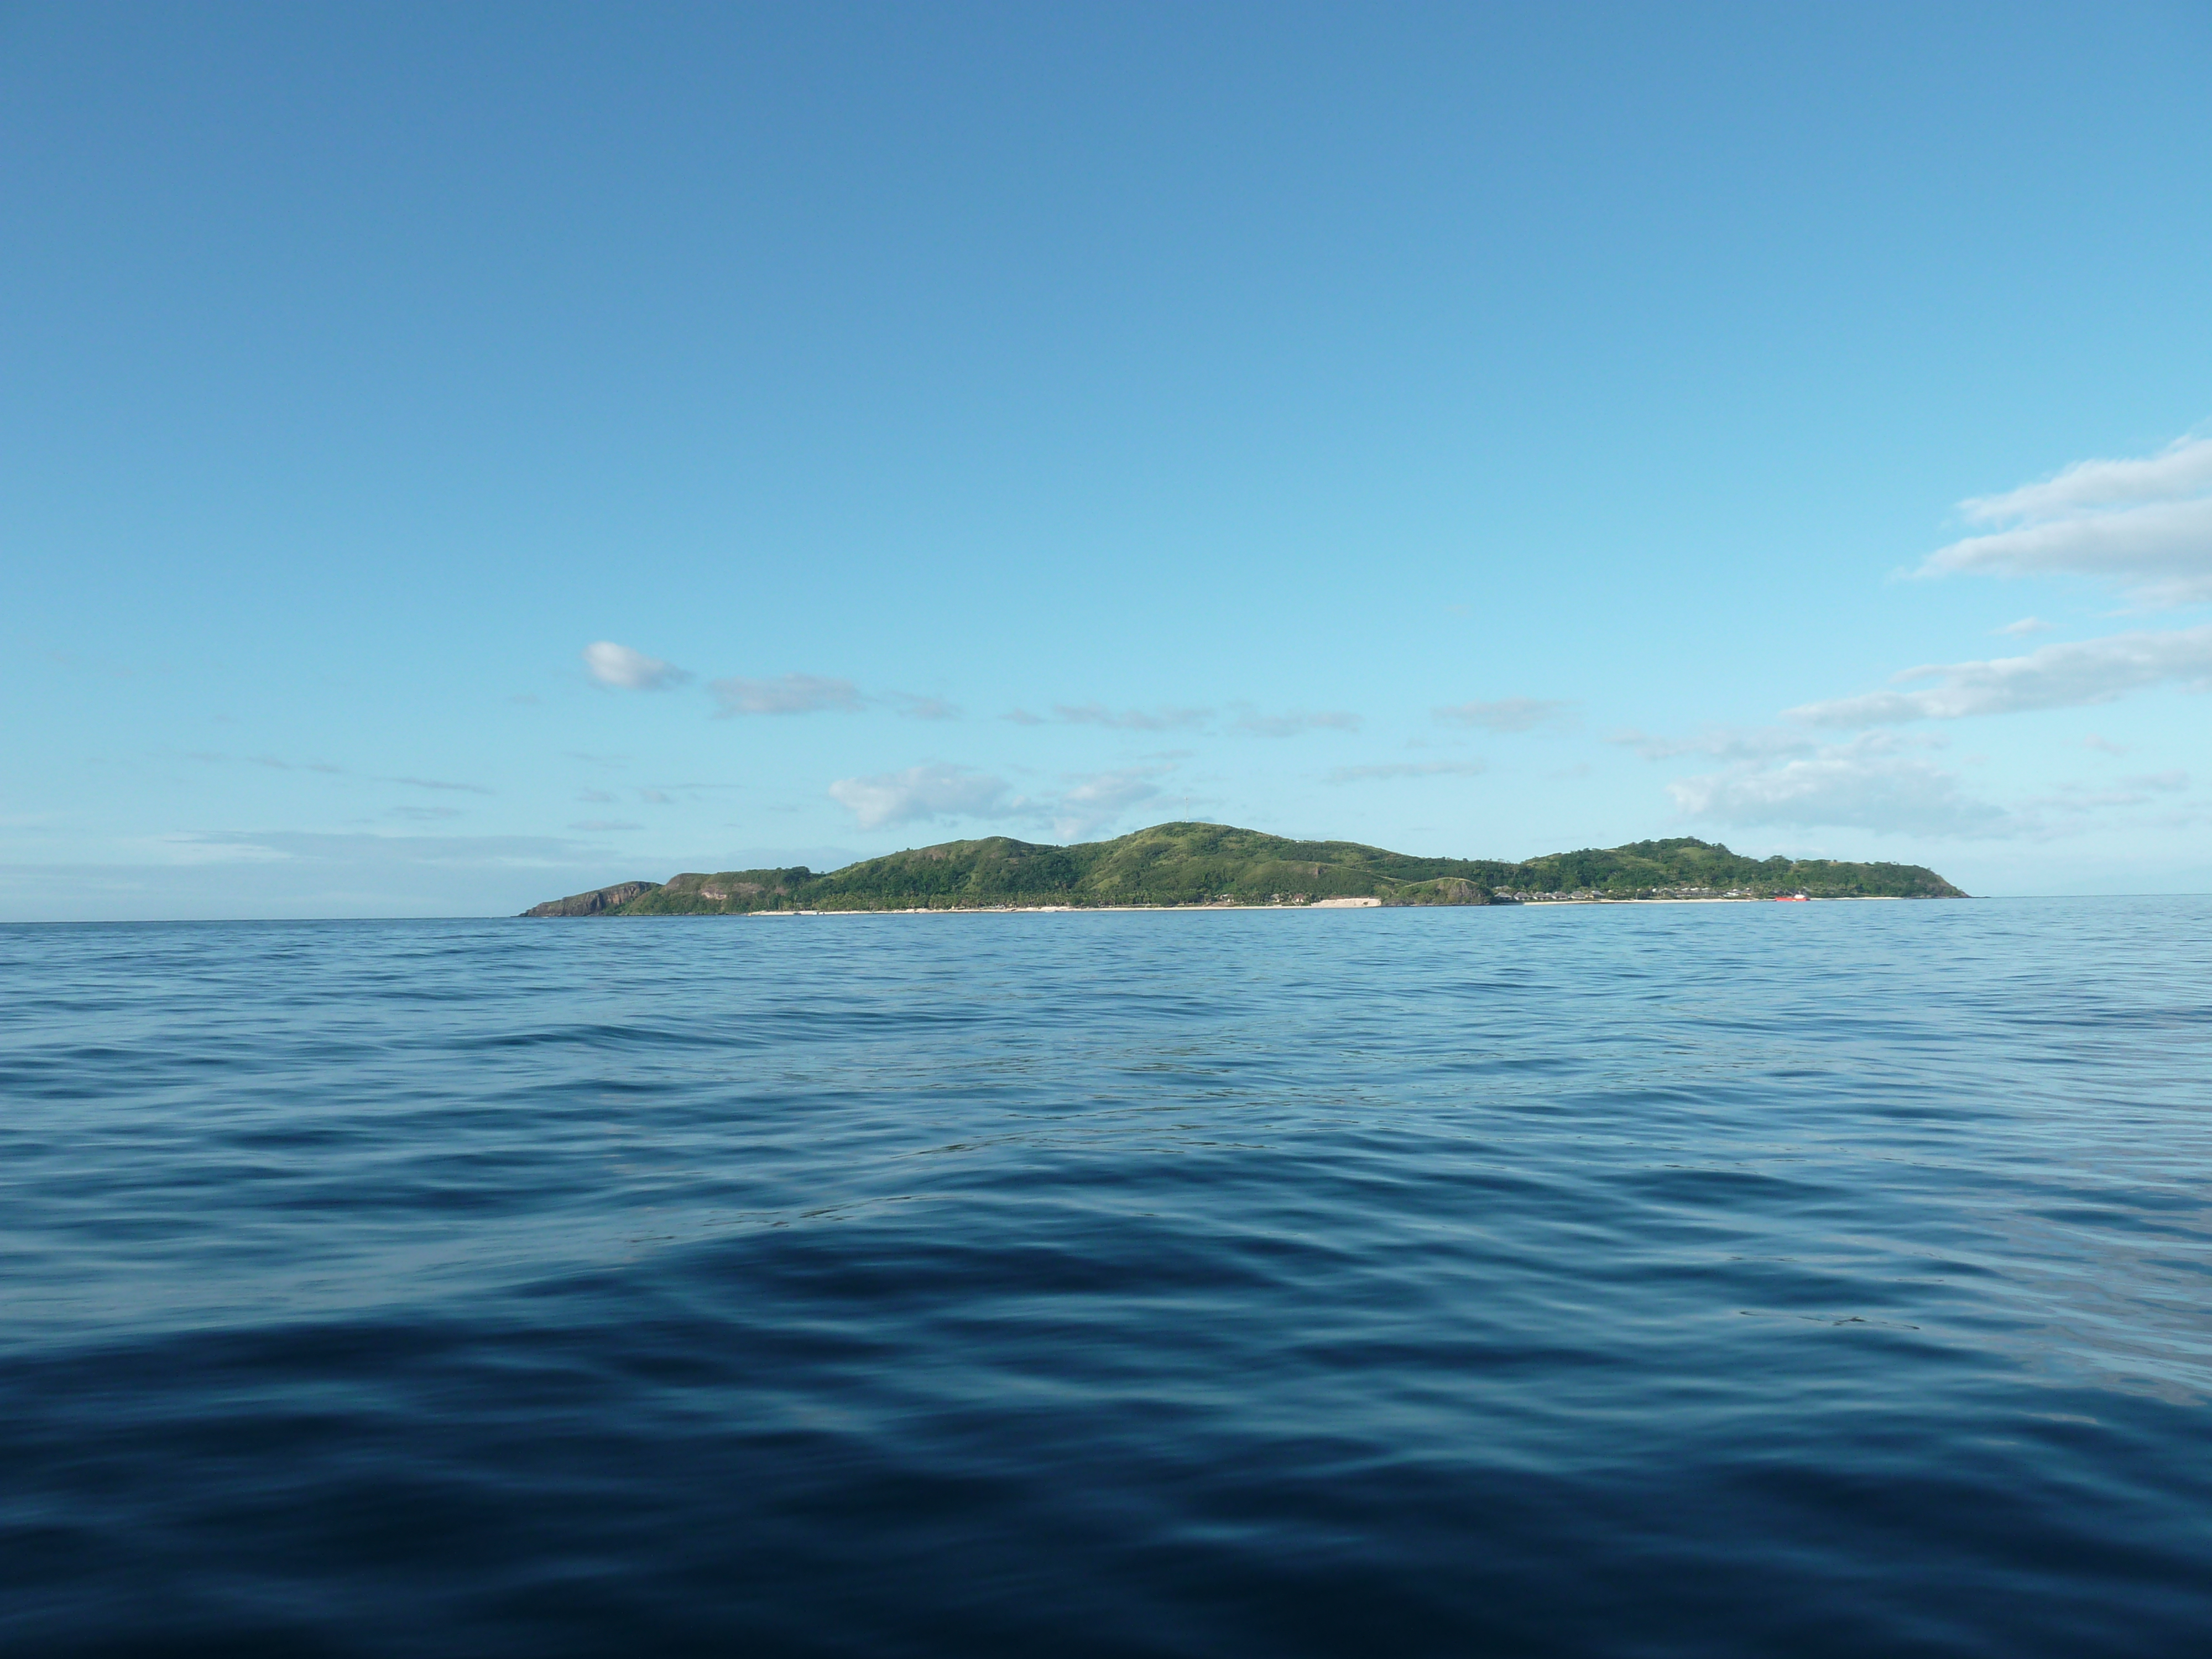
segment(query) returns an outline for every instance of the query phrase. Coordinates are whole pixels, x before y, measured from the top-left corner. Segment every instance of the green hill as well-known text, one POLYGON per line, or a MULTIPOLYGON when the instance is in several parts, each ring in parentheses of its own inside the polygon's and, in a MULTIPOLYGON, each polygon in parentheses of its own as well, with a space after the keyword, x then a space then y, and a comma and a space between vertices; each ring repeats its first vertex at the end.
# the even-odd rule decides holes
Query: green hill
POLYGON ((1310 903, 1329 898, 1370 898, 1389 905, 1474 905, 1542 899, 1805 895, 1815 897, 1962 897, 1960 890, 1921 866, 1743 858, 1718 845, 1683 837, 1553 854, 1522 862, 1416 857, 1345 842, 1299 842, 1209 823, 1157 825, 1111 841, 1062 847, 998 837, 950 842, 862 861, 826 874, 799 868, 677 875, 665 884, 629 883, 537 906, 526 915, 738 914, 773 910, 866 910, 1008 907, 1310 903))

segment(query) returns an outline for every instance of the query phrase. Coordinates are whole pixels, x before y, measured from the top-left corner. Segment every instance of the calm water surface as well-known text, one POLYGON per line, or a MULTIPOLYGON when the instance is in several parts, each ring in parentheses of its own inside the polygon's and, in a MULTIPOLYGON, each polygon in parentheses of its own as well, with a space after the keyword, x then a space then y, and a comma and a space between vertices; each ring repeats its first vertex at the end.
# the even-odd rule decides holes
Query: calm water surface
POLYGON ((1393 1655, 2172 1655, 2212 1647, 2212 900, 2108 900, 1474 910, 0 927, 0 1645, 9 1652, 1393 1655))

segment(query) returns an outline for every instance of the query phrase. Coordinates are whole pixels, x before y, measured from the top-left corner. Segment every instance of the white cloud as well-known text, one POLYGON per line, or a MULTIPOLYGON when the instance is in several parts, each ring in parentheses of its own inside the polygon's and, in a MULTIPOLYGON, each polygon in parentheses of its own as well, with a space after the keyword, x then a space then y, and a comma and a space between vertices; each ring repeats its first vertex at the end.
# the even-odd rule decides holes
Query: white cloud
POLYGON ((1813 726, 1848 727, 2090 705, 2109 702, 2129 691, 2173 682, 2199 687, 2212 684, 2212 623, 2182 630, 2134 632, 2094 641, 2049 646, 2021 657, 1914 668, 1893 677, 1899 682, 1935 678, 1939 684, 1920 690, 1874 693, 1808 704, 1787 711, 1790 717, 1813 726))
POLYGON ((1491 701, 1473 701, 1457 705, 1436 708, 1432 712, 1436 719, 1449 723, 1478 727, 1501 733, 1524 732, 1542 726, 1565 722, 1571 717, 1572 705, 1562 700, 1516 697, 1491 701))
POLYGON ((945 699, 906 693, 894 693, 894 697, 900 704, 899 714, 909 718, 933 720, 947 720, 961 719, 963 711, 959 707, 945 699))
POLYGON ((692 677, 685 671, 618 643, 603 641, 586 645, 581 654, 590 673, 601 685, 627 690, 655 690, 685 682, 692 677))
POLYGON ((1243 710, 1232 729, 1250 735, 1283 738, 1314 730, 1357 731, 1362 724, 1362 716, 1346 711, 1304 712, 1293 711, 1278 715, 1263 715, 1249 705, 1237 705, 1243 710))
POLYGON ((2180 498, 2212 491, 2212 438, 2179 439, 2156 456, 2141 459, 2091 460, 2072 464, 2050 480, 1990 496, 1969 499, 1960 505, 1966 516, 1977 522, 1999 522, 2016 519, 2046 519, 2070 512, 2143 501, 2180 498))
POLYGON ((854 684, 848 679, 793 673, 774 678, 726 678, 712 682, 709 688, 721 706, 719 712, 723 717, 746 714, 793 715, 820 711, 859 712, 864 702, 854 684))
POLYGON ((1054 835, 1064 842, 1084 839, 1121 817, 1133 805, 1158 797, 1162 791, 1153 780, 1170 769, 1150 766, 1097 774, 1062 792, 1048 808, 1054 835))
POLYGON ((1005 781, 966 766, 930 763, 895 773, 841 780, 830 786, 830 795, 854 813, 860 828, 870 830, 939 818, 969 817, 1049 828, 1058 840, 1085 838, 1123 816, 1130 807, 1162 795, 1158 780, 1175 770, 1171 765, 1146 765, 1072 777, 1067 787, 1053 794, 1013 795, 1005 781))
POLYGON ((1969 521, 2007 527, 1960 540, 1929 555, 1920 569, 1923 576, 1962 571, 2011 575, 2075 574, 2115 582, 2143 605, 2171 606, 2212 599, 2212 438, 2184 438, 2152 458, 2079 462, 2043 483, 1960 503, 1969 521))
POLYGON ((1661 760, 1695 754, 1730 761, 1767 759, 1810 753, 1816 744, 1806 733, 1772 727, 1743 728, 1716 727, 1688 738, 1669 738, 1629 728, 1609 734, 1606 742, 1633 748, 1644 759, 1661 760))
POLYGON ((1480 761, 1404 763, 1335 767, 1327 776, 1327 781, 1334 784, 1385 780, 1448 775, 1476 776, 1486 769, 1480 761))
POLYGON ((2014 833, 2015 826, 2003 809, 1965 796, 1955 775, 1902 750, 1893 735, 1874 732, 1776 763, 1748 761, 1722 772, 1679 780, 1668 787, 1677 805, 1691 816, 1730 824, 1856 828, 1883 832, 1948 836, 1996 836, 2014 833))
POLYGON ((930 763, 899 772, 840 780, 829 786, 831 797, 854 813, 860 828, 869 830, 945 817, 1001 816, 1008 804, 1006 782, 968 767, 930 763))
POLYGON ((2051 630, 2055 625, 2031 615, 1992 630, 1998 635, 2019 637, 2051 630))

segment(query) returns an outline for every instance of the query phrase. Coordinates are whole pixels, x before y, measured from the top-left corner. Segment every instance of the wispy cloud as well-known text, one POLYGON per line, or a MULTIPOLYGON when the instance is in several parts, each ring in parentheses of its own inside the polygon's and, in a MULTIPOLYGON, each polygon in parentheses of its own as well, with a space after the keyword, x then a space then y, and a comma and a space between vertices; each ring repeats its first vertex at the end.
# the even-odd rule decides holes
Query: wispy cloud
POLYGON ((2055 625, 2031 615, 1992 630, 2001 635, 2021 637, 2051 630, 2055 625))
POLYGON ((860 829, 870 830, 934 820, 967 818, 1046 828, 1061 841, 1085 838, 1122 817, 1131 807, 1162 796, 1161 780, 1175 769, 1170 765, 1146 765, 1067 777, 1059 791, 1017 795, 1005 780, 969 766, 933 762, 892 773, 840 780, 830 786, 830 795, 853 813, 860 829))
POLYGON ((1516 696, 1492 701, 1474 701, 1433 709, 1434 718, 1447 723, 1480 728, 1504 734, 1525 732, 1542 726, 1565 724, 1572 719, 1573 705, 1563 700, 1528 698, 1516 696))
POLYGON ((409 776, 396 776, 379 781, 433 791, 469 793, 489 796, 496 792, 478 784, 409 776))
POLYGON ((573 830, 596 833, 641 830, 643 826, 635 823, 602 819, 591 819, 571 823, 567 827, 573 830))
MULTIPOLYGON (((2117 787, 2066 782, 2025 804, 2028 808, 2075 821, 2072 827, 2082 827, 2079 821, 2109 809, 2154 806, 2161 808, 2154 819, 2172 824, 2177 822, 2166 799, 2185 791, 2190 782, 2188 773, 2176 769, 2121 779, 2117 787)), ((2184 812, 2183 818, 2195 816, 2184 812)))
POLYGON ((256 756, 248 757, 255 764, 273 769, 286 771, 298 770, 331 775, 342 775, 343 769, 330 763, 315 762, 290 762, 276 757, 256 756))
POLYGON ((894 693, 891 699, 899 705, 897 712, 905 717, 929 720, 951 720, 962 718, 963 711, 957 706, 945 699, 906 693, 894 693))
POLYGON ((1009 786, 1003 780, 969 767, 944 763, 927 763, 890 773, 839 780, 830 786, 829 794, 854 814, 859 826, 866 830, 941 817, 991 816, 1000 811, 1006 803, 1009 786))
POLYGON ((1212 716, 1212 709, 1166 707, 1152 710, 1132 708, 1115 712, 1096 702, 1081 705, 1055 704, 1050 715, 1039 715, 1018 708, 1004 717, 1019 725, 1062 724, 1092 725, 1115 729, 1153 732, 1182 729, 1199 725, 1212 716))
POLYGON ((240 757, 225 753, 205 751, 188 751, 185 757, 206 764, 231 764, 241 760, 248 763, 278 771, 301 771, 330 775, 343 775, 345 769, 327 763, 289 761, 276 757, 263 755, 240 757))
POLYGON ((1953 543, 1927 556, 1919 574, 1977 572, 2008 575, 2075 574, 2108 580, 2126 588, 2139 603, 2160 607, 2212 600, 2212 437, 2179 439, 2156 455, 2139 459, 2076 462, 2046 481, 1960 504, 1968 521, 2006 527, 1953 543))
POLYGON ((569 864, 593 851, 586 846, 552 837, 513 836, 447 836, 285 831, 245 832, 214 831, 185 833, 163 838, 163 844, 185 857, 263 860, 329 860, 381 865, 416 863, 465 866, 496 865, 523 867, 569 864))
POLYGON ((2130 691, 2174 682, 2199 688, 2212 683, 2212 623, 2181 630, 2133 632, 2098 640, 2049 646, 2021 657, 1917 667, 1893 677, 1899 683, 1934 678, 1938 684, 1918 690, 1878 692, 1808 704, 1788 711, 1790 717, 1814 726, 1849 727, 2091 705, 2109 702, 2130 691))
POLYGON ((1960 505, 1970 520, 1995 523, 2014 519, 2048 519, 2067 513, 2192 496, 2212 492, 2212 439, 2184 437, 2153 457, 2118 460, 2094 459, 2069 465, 2051 479, 1989 496, 1971 498, 1960 505))
POLYGON ((2190 785, 2190 775, 2184 769, 2170 769, 2157 773, 2141 775, 2123 778, 2124 786, 2142 790, 2162 793, 2173 793, 2184 790, 2190 785))
POLYGON ((1119 819, 1133 805, 1160 797, 1161 790, 1157 780, 1171 768, 1142 767, 1099 773, 1071 786, 1049 804, 1048 810, 1054 836, 1063 842, 1084 839, 1119 819))
POLYGON ((1728 761, 1760 760, 1809 753, 1815 746, 1815 740, 1802 732, 1773 727, 1713 727, 1686 738, 1668 738, 1631 728, 1608 733, 1606 742, 1634 749, 1643 758, 1657 761, 1695 754, 1728 761))
POLYGON ((2134 751, 2130 746, 2124 745, 2096 734, 2091 734, 2081 738, 2081 745, 2090 750, 2118 757, 2124 757, 2134 751))
POLYGON ((1249 704, 1238 704, 1240 714, 1231 729, 1247 735, 1271 738, 1289 738, 1316 730, 1358 731, 1363 722, 1360 715, 1345 711, 1292 711, 1273 715, 1264 714, 1249 704))
POLYGON ((645 690, 663 689, 688 681, 692 676, 673 665, 615 642, 601 641, 586 646, 581 654, 590 675, 602 685, 622 690, 645 690))
POLYGON ((1328 783, 1340 784, 1384 780, 1450 775, 1463 776, 1479 775, 1486 769, 1483 763, 1473 760, 1456 762, 1379 763, 1335 767, 1326 775, 1328 783))
POLYGON ((825 711, 857 713, 865 703, 854 683, 848 679, 792 672, 775 678, 726 678, 713 681, 709 688, 720 705, 720 715, 793 715, 825 711))
POLYGON ((2019 826, 2003 808, 1968 797, 1955 775, 1906 750, 1893 733, 1869 733, 1843 743, 1821 746, 1808 756, 1773 763, 1747 761, 1718 773, 1677 780, 1668 787, 1678 806, 1694 817, 1729 824, 1855 828, 1881 832, 1989 837, 2015 833, 2019 826))

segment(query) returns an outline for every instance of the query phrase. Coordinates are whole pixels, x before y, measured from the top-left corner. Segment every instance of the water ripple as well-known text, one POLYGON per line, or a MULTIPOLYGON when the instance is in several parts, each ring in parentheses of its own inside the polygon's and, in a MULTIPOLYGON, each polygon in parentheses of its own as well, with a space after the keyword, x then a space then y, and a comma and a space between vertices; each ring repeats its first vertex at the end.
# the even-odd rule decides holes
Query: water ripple
POLYGON ((928 1653, 2179 1654, 2212 1627, 2212 1467, 2201 1455, 2212 1383, 2211 902, 2057 902, 805 919, 790 922, 301 924, 0 928, 0 1638, 11 1651, 928 1653))

